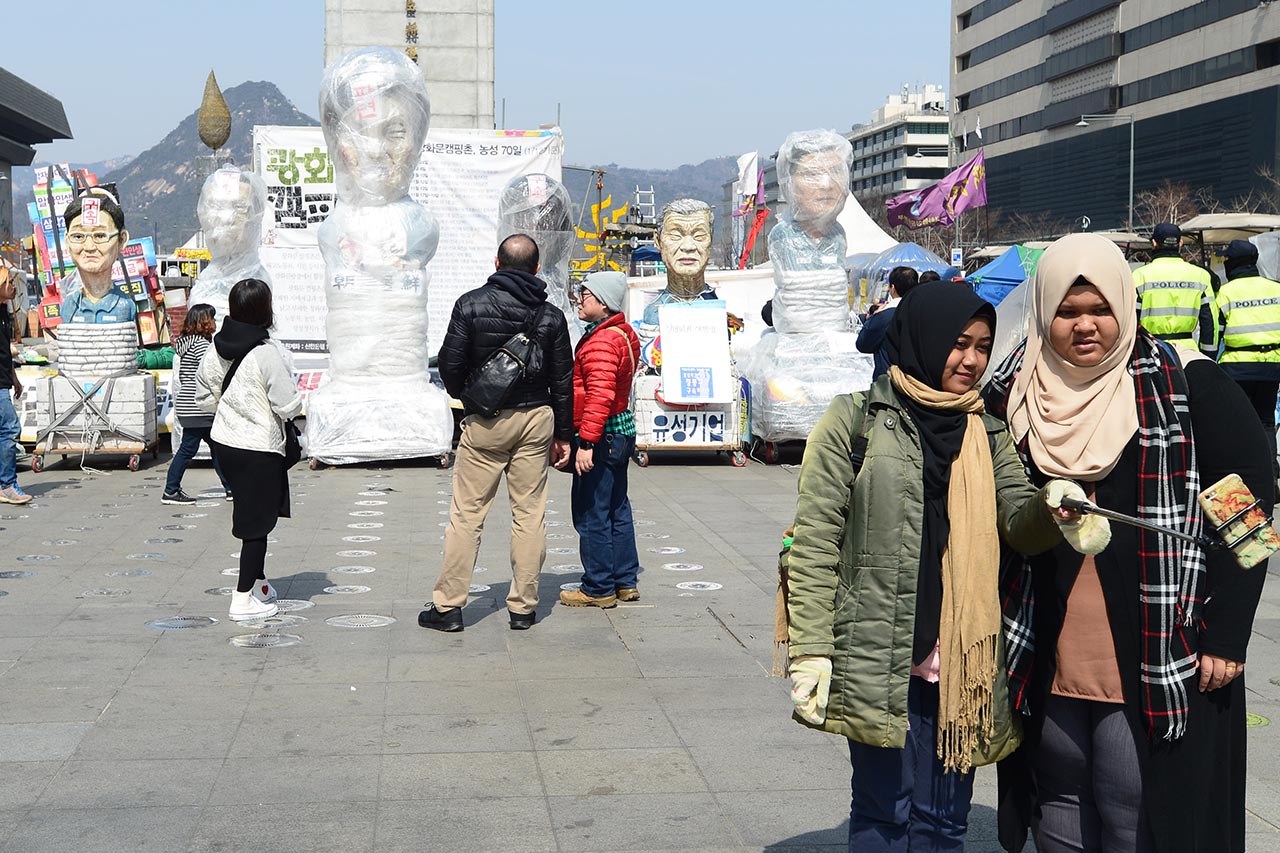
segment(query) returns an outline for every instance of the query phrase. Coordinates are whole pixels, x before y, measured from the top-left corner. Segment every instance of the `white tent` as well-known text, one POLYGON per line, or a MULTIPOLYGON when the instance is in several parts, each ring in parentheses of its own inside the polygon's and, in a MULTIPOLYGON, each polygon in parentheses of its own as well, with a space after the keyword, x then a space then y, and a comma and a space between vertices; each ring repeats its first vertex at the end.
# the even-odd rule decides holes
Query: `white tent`
POLYGON ((893 246, 897 245, 898 241, 889 235, 874 222, 854 196, 850 194, 842 211, 837 220, 844 229, 847 241, 847 254, 851 256, 861 254, 879 254, 893 246))

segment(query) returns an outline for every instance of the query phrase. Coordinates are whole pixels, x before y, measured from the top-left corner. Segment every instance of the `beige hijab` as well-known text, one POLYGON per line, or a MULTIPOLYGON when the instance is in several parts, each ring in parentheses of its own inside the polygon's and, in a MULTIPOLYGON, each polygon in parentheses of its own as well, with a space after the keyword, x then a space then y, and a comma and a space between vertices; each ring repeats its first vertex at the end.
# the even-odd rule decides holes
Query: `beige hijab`
POLYGON ((1112 469, 1138 427, 1135 386, 1128 368, 1137 333, 1136 293, 1130 269, 1120 250, 1106 238, 1092 234, 1073 234, 1057 240, 1043 253, 1033 281, 1032 311, 1023 363, 1011 389, 1007 410, 1009 423, 1015 441, 1027 437, 1032 458, 1039 469, 1047 475, 1089 481, 1102 480, 1112 469), (1085 367, 1072 364, 1057 353, 1050 343, 1050 324, 1069 290, 1080 278, 1095 286, 1108 302, 1121 328, 1116 345, 1097 366, 1085 367))

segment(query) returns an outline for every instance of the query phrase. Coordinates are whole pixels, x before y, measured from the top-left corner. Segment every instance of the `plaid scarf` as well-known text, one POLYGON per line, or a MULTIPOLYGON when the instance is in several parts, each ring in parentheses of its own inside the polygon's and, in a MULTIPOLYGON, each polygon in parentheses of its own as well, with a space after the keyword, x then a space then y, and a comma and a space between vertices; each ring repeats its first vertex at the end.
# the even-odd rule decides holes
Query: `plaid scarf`
MULTIPOLYGON (((1141 529, 1137 554, 1141 567, 1141 707, 1149 736, 1175 741, 1185 733, 1189 690, 1197 667, 1196 628, 1203 608, 1206 571, 1204 552, 1193 544, 1141 529)), ((1139 426, 1138 518, 1199 536, 1204 525, 1197 501, 1200 483, 1189 412, 1187 381, 1174 350, 1140 330, 1129 366, 1135 378, 1139 426)), ((1028 562, 1020 559, 1004 561, 1001 574, 1001 598, 1011 696, 1015 707, 1027 714, 1027 689, 1035 656, 1034 599, 1028 562)), ((998 367, 984 394, 989 412, 1004 419, 1012 381, 1022 367, 1025 341, 998 367)), ((1031 466, 1025 436, 1017 447, 1025 465, 1031 466)))

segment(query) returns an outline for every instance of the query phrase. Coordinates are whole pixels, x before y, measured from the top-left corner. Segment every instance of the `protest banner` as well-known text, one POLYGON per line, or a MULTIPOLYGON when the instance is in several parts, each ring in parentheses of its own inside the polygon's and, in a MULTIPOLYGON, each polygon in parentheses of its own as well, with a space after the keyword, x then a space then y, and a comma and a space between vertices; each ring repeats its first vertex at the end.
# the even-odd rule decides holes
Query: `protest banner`
MULTIPOLYGON (((523 174, 544 173, 560 180, 563 140, 560 130, 512 131, 431 128, 409 194, 427 207, 440 226, 439 248, 427 267, 429 300, 429 351, 439 350, 455 300, 463 293, 483 284, 492 272, 496 251, 499 195, 508 181, 523 174)), ((264 220, 262 262, 272 277, 278 338, 295 353, 326 355, 324 269, 315 234, 335 203, 333 170, 320 127, 259 126, 254 128, 254 165, 268 187, 268 212, 264 220)))

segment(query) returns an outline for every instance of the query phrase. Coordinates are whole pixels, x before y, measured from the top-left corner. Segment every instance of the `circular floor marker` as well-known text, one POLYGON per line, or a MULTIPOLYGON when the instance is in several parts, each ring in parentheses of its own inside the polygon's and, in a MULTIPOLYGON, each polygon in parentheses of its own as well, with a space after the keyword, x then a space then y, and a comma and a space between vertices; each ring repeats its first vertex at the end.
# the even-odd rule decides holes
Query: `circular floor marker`
POLYGON ((381 541, 381 537, 376 535, 362 534, 357 534, 342 537, 342 541, 353 543, 368 543, 381 541))
POLYGON ((157 630, 166 631, 186 631, 210 626, 219 622, 215 617, 179 615, 149 621, 145 623, 147 627, 157 630))
POLYGON ((1246 727, 1259 727, 1269 725, 1270 721, 1267 717, 1250 712, 1246 713, 1246 727))
POLYGON ((122 597, 130 594, 130 590, 121 588, 97 588, 83 591, 76 598, 105 597, 122 597))
POLYGON ((356 506, 382 506, 387 505, 388 501, 378 500, 363 500, 354 502, 356 506))
MULTIPOLYGON (((235 552, 231 552, 229 556, 235 559, 239 559, 241 555, 240 550, 235 552)), ((268 551, 264 556, 268 557, 272 556, 272 553, 268 551)))
POLYGON ((298 645, 303 642, 301 637, 292 634, 270 633, 255 633, 234 636, 229 639, 229 645, 240 648, 277 648, 298 645))
POLYGON ((473 567, 473 573, 483 573, 488 571, 487 567, 479 566, 473 567))
POLYGON ((652 532, 638 533, 638 538, 650 540, 663 540, 671 538, 669 534, 652 532))
POLYGON ((549 540, 553 540, 557 541, 566 540, 573 538, 572 534, 564 533, 548 533, 545 537, 549 540))
POLYGON ((560 513, 556 510, 552 509, 545 509, 544 514, 548 516, 558 515, 560 513))
POLYGON ((119 514, 109 513, 90 513, 83 516, 84 519, 103 520, 115 519, 119 517, 119 514))
POLYGON ((648 552, 661 555, 675 555, 685 553, 685 549, 677 546, 660 546, 648 548, 648 552))
POLYGON ((369 550, 345 550, 336 552, 336 556, 350 558, 363 558, 375 556, 377 552, 369 550))
POLYGON ((32 554, 30 555, 24 555, 16 557, 16 561, 24 563, 45 562, 57 560, 59 557, 55 555, 32 554))
POLYGON ((236 591, 236 587, 224 586, 225 587, 209 588, 204 591, 206 594, 220 596, 231 596, 236 591))
POLYGON ((567 547, 556 547, 554 548, 548 548, 548 554, 557 554, 561 555, 568 554, 576 554, 578 549, 567 547))
POLYGON ((451 509, 446 509, 444 510, 439 510, 436 514, 443 516, 449 516, 451 513, 451 509))
POLYGON ((680 562, 663 564, 662 568, 669 571, 684 572, 702 570, 703 566, 700 564, 680 562))
POLYGON ((360 510, 349 512, 349 515, 353 517, 380 517, 385 515, 385 512, 376 510, 360 510))
POLYGON ((382 529, 385 525, 380 522, 356 522, 347 524, 348 529, 366 530, 373 529, 382 529))
POLYGON ((441 522, 437 525, 442 528, 446 528, 449 527, 450 523, 449 521, 444 521, 446 522, 441 522))
POLYGON ((368 628, 385 627, 395 623, 395 618, 389 616, 369 614, 354 614, 329 617, 324 621, 327 625, 344 628, 368 628))
POLYGON ((127 559, 134 560, 149 560, 158 561, 166 559, 166 555, 162 553, 140 553, 136 554, 131 554, 127 556, 127 559))
POLYGON ((78 544, 78 540, 70 539, 56 539, 52 540, 44 540, 41 544, 48 546, 66 546, 78 544))
POLYGON ((152 538, 144 540, 144 544, 153 545, 165 545, 181 543, 183 541, 181 538, 165 537, 159 538, 152 538))
POLYGON ((439 490, 435 493, 438 495, 447 496, 451 496, 452 494, 451 490, 439 490))
POLYGON ((582 566, 577 564, 554 564, 545 570, 553 574, 571 574, 583 571, 582 566))
POLYGON ((447 506, 451 505, 452 501, 451 499, 441 499, 436 502, 438 505, 442 505, 447 506))
POLYGON ((560 588, 565 591, 574 591, 579 590, 581 586, 581 582, 572 582, 570 583, 562 584, 560 588))
POLYGON ((222 570, 221 574, 224 576, 239 576, 239 567, 232 567, 222 570))
POLYGON ((103 528, 97 526, 69 526, 64 529, 71 532, 86 532, 99 530, 103 528))
POLYGON ((646 519, 633 519, 633 526, 655 526, 656 522, 646 519))
POLYGON ((196 529, 197 526, 192 524, 169 524, 160 526, 158 529, 166 531, 187 531, 196 529))
POLYGON ((105 573, 106 577, 145 577, 153 574, 150 570, 142 569, 135 569, 131 570, 118 570, 105 573))
POLYGON ((279 599, 276 603, 280 612, 293 612, 308 609, 314 607, 314 603, 308 600, 292 599, 279 599))
POLYGON ((722 589, 722 585, 718 583, 712 582, 692 581, 694 582, 685 582, 676 584, 676 588, 684 590, 695 591, 712 591, 722 589))
POLYGON ((309 619, 300 615, 289 613, 279 613, 273 616, 260 619, 250 620, 246 623, 256 628, 269 629, 275 630, 299 627, 308 623, 309 619))
POLYGON ((490 591, 491 587, 484 584, 471 584, 469 587, 469 594, 478 594, 490 591))
POLYGON ((564 522, 556 520, 545 521, 545 525, 548 527, 561 527, 566 526, 564 522))
POLYGON ((327 587, 322 590, 328 594, 363 594, 371 591, 370 587, 358 585, 336 585, 327 587))
POLYGON ((221 501, 198 501, 193 505, 199 508, 208 508, 220 506, 223 502, 221 501))
POLYGON ((375 568, 370 566, 354 565, 336 567, 330 570, 332 573, 349 574, 364 574, 374 572, 375 568))
POLYGON ((29 571, 0 571, 0 579, 20 579, 33 577, 36 573, 29 571))
POLYGON ((359 496, 368 497, 383 497, 387 495, 387 493, 382 491, 373 490, 371 491, 363 491, 358 493, 359 496))
POLYGON ((123 503, 105 503, 100 505, 107 509, 130 508, 132 504, 123 503))
MULTIPOLYGON (((28 514, 15 515, 11 514, 0 515, 0 520, 20 520, 29 518, 28 514)), ((87 529, 98 529, 96 528, 84 528, 87 529)))
POLYGON ((203 518, 207 517, 207 513, 177 513, 171 517, 182 519, 190 519, 203 518))

